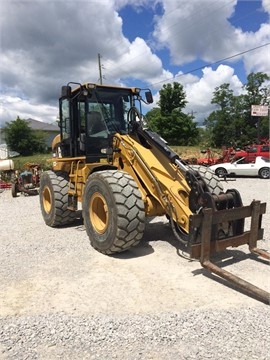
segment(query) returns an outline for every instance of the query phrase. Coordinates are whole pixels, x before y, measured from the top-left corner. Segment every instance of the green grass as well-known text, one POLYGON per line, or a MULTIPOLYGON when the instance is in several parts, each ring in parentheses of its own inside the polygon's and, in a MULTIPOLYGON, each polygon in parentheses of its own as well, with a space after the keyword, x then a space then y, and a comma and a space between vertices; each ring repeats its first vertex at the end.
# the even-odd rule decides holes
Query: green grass
POLYGON ((12 159, 14 163, 14 166, 15 170, 22 171, 24 171, 26 167, 25 166, 26 163, 35 163, 40 165, 43 170, 47 170, 51 168, 51 164, 48 160, 52 158, 52 154, 51 153, 48 153, 44 154, 37 154, 30 156, 23 156, 13 157, 12 159))

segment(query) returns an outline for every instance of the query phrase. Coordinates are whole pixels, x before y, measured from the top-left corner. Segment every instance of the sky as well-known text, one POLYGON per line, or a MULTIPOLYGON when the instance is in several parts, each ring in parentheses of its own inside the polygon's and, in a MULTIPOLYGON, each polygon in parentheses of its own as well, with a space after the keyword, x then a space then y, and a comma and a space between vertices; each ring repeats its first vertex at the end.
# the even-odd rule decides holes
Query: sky
MULTIPOLYGON (((48 123, 56 123, 58 116, 58 100, 62 86, 70 82, 100 82, 98 54, 100 54, 102 84, 150 88, 154 96, 154 107, 159 98, 159 91, 164 84, 178 82, 183 85, 188 103, 183 112, 193 115, 199 125, 216 108, 211 102, 215 88, 228 82, 235 95, 240 95, 250 73, 262 72, 270 75, 270 0, 255 1, 251 0, 79 0, 0 0, 0 127, 18 117, 25 119, 31 118, 48 123)), ((144 112, 151 110, 150 105, 144 112)))

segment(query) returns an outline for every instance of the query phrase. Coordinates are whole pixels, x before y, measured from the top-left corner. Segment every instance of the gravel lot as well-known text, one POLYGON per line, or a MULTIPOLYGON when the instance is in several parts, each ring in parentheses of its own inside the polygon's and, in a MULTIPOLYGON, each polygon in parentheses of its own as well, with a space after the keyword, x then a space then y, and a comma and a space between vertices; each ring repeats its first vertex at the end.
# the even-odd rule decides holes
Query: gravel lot
MULTIPOLYGON (((140 359, 167 360, 184 359, 211 359, 230 360, 270 359, 270 325, 269 306, 245 295, 203 270, 198 262, 187 260, 164 217, 151 219, 139 246, 130 251, 111 257, 101 255, 91 247, 81 222, 69 228, 53 229, 46 226, 40 213, 38 196, 12 198, 10 190, 6 190, 0 194, 1 234, 0 239, 0 359, 109 359, 135 360, 140 359)), ((222 261, 225 269, 270 292, 270 267, 266 261, 253 259, 244 246, 225 251, 217 260, 222 261)), ((270 180, 254 179, 238 179, 222 182, 225 189, 234 187, 240 191, 245 206, 254 199, 268 202, 267 213, 263 218, 265 233, 264 240, 259 242, 260 247, 269 250, 270 238, 270 180)))

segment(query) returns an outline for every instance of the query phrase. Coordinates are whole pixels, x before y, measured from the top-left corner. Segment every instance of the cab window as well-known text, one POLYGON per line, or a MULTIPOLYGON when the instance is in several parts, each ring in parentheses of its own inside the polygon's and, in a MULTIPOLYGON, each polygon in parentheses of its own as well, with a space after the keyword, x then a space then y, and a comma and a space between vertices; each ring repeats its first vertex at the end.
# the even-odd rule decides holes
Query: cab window
POLYGON ((60 105, 60 110, 61 128, 62 138, 64 139, 70 137, 70 107, 69 100, 67 99, 62 99, 60 105))

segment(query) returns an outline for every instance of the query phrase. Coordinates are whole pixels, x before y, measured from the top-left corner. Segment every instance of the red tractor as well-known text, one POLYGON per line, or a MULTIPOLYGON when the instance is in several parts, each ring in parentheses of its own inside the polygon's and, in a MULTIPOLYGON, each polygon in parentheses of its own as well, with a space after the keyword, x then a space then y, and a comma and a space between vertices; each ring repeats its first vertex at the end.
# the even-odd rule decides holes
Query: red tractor
POLYGON ((20 173, 19 174, 16 170, 12 178, 12 184, 11 189, 12 197, 17 197, 18 193, 21 193, 25 195, 37 195, 39 191, 40 175, 40 165, 35 163, 25 163, 26 170, 20 173))
POLYGON ((204 151, 200 151, 207 154, 207 157, 203 158, 198 158, 197 160, 197 164, 200 165, 208 166, 213 165, 220 163, 230 162, 234 155, 235 155, 235 151, 233 147, 229 147, 229 148, 222 147, 222 155, 220 156, 214 156, 214 154, 210 148, 204 151))

